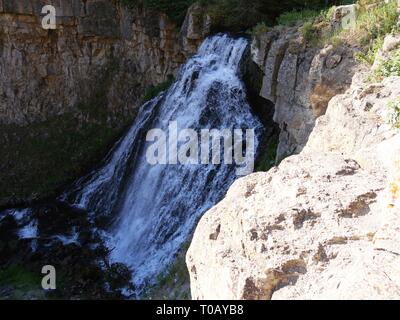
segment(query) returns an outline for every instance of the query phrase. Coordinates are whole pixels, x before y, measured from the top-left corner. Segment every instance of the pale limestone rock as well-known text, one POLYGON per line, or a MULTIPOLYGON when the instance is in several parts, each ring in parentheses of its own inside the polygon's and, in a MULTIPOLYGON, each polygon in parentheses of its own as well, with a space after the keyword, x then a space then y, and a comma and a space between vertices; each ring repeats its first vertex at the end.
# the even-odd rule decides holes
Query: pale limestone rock
POLYGON ((341 28, 345 28, 349 27, 353 23, 355 23, 356 15, 358 10, 357 5, 358 4, 353 4, 349 5, 343 5, 335 7, 334 8, 332 15, 332 19, 331 23, 334 30, 338 30, 341 28))
POLYGON ((354 76, 353 85, 347 92, 332 99, 325 116, 319 118, 306 146, 300 154, 287 158, 277 167, 266 173, 257 173, 238 180, 232 186, 223 200, 203 216, 197 228, 187 255, 187 264, 190 274, 193 299, 400 299, 400 190, 393 188, 393 181, 400 187, 400 134, 385 124, 385 119, 388 101, 400 95, 400 77, 389 78, 379 84, 362 84, 363 75, 354 76))
POLYGON ((201 41, 210 33, 211 29, 211 18, 205 11, 203 6, 198 3, 194 3, 188 10, 185 20, 182 27, 181 31, 184 35, 184 37, 190 40, 194 40, 201 41))
MULTIPOLYGON (((354 85, 344 94, 336 96, 330 101, 326 114, 318 119, 304 151, 312 153, 316 151, 333 152, 355 159, 365 167, 378 169, 381 165, 379 161, 382 157, 378 148, 379 144, 383 141, 390 138, 396 134, 387 123, 388 113, 388 104, 395 99, 400 96, 400 77, 391 77, 386 79, 381 83, 374 83, 361 86, 354 85)), ((386 156, 390 151, 385 151, 386 156)))
POLYGON ((391 55, 393 51, 400 48, 400 34, 389 34, 385 36, 385 37, 383 45, 381 49, 379 49, 376 55, 374 63, 372 67, 373 72, 374 71, 378 69, 383 61, 384 61, 391 58, 391 55))
POLYGON ((251 175, 238 181, 232 186, 224 200, 208 212, 200 221, 187 256, 187 263, 191 276, 192 298, 197 299, 228 299, 313 298, 369 298, 400 297, 400 271, 396 269, 396 264, 400 263, 400 257, 387 253, 375 252, 372 236, 381 228, 377 200, 385 185, 383 179, 379 180, 359 167, 355 161, 348 160, 338 155, 315 154, 294 156, 284 160, 279 167, 268 172, 251 175), (391 281, 385 278, 384 271, 390 269, 395 278, 391 281), (376 277, 365 285, 369 271, 376 273, 376 277), (376 290, 376 284, 382 285, 376 290))
POLYGON ((400 34, 390 34, 385 37, 383 46, 382 48, 383 52, 389 52, 394 50, 400 47, 400 34))
POLYGON ((277 40, 276 39, 279 35, 279 33, 275 32, 269 32, 267 33, 261 34, 253 38, 251 45, 251 50, 252 60, 257 64, 259 68, 263 70, 265 66, 265 62, 273 41, 277 40))

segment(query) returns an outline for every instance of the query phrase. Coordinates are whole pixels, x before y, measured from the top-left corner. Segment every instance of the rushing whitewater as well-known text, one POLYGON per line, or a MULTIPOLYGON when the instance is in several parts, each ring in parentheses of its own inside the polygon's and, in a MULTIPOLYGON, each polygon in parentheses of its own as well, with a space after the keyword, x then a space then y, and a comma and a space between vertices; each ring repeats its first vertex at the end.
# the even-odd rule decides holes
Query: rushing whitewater
POLYGON ((180 247, 187 239, 201 215, 222 197, 235 178, 235 165, 227 165, 223 163, 219 165, 150 165, 146 159, 146 150, 150 143, 146 141, 146 132, 153 128, 167 129, 170 122, 175 121, 179 128, 204 129, 256 129, 255 146, 257 147, 262 131, 262 125, 252 113, 246 98, 245 88, 240 78, 240 63, 248 45, 247 40, 242 38, 234 39, 226 35, 218 35, 205 40, 197 54, 183 66, 175 82, 168 91, 142 106, 138 117, 124 138, 120 140, 104 161, 104 165, 76 183, 74 188, 64 196, 65 200, 77 207, 87 210, 95 215, 107 215, 114 217, 110 226, 106 231, 107 242, 111 250, 111 261, 122 262, 132 267, 134 284, 140 289, 167 267, 180 247))

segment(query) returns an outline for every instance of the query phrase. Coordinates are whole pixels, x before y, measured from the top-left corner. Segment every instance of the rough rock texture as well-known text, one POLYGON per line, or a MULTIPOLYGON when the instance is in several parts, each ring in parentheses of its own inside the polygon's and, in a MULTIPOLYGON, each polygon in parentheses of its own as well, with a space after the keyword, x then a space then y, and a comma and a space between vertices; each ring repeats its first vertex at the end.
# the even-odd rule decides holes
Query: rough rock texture
MULTIPOLYGON (((384 60, 390 58, 390 53, 398 48, 400 48, 400 34, 390 34, 385 37, 384 42, 382 48, 378 49, 377 56, 374 63, 372 67, 372 70, 376 70, 380 67, 382 60, 384 60)), ((400 12, 400 7, 399 9, 399 14, 400 12)))
POLYGON ((180 33, 165 15, 133 8, 128 10, 117 1, 95 0, 50 1, 34 0, 0 0, 0 123, 24 124, 48 118, 49 116, 70 111, 80 104, 88 102, 96 89, 106 92, 107 102, 107 112, 112 117, 113 113, 132 114, 134 109, 140 102, 147 87, 160 83, 176 73, 180 64, 195 52, 202 39, 208 32, 208 21, 196 6, 189 11, 185 24, 180 33), (57 30, 44 30, 41 26, 41 9, 46 4, 55 5, 57 12, 57 30), (101 87, 108 75, 113 79, 107 87, 101 87))
POLYGON ((356 21, 351 18, 355 18, 354 16, 352 17, 351 14, 353 13, 357 14, 358 5, 356 4, 353 4, 349 5, 344 5, 338 6, 333 8, 332 19, 332 26, 334 30, 338 30, 343 27, 345 28, 350 26, 351 22, 352 23, 356 21), (348 18, 344 20, 347 16, 348 18))
POLYGON ((84 175, 103 158, 134 118, 144 99, 157 92, 151 87, 162 83, 164 89, 188 57, 194 53, 209 29, 209 20, 200 7, 195 5, 188 9, 186 21, 180 31, 164 14, 137 8, 128 8, 113 0, 57 0, 52 1, 34 0, 0 0, 0 153, 2 157, 0 164, 0 206, 11 207, 28 204, 39 199, 53 197, 74 180, 84 175), (55 30, 43 30, 40 12, 45 4, 54 4, 57 15, 55 30))
POLYGON ((252 56, 253 60, 263 72, 264 76, 260 96, 274 103, 275 107, 274 121, 279 124, 281 131, 277 157, 278 162, 286 156, 300 152, 306 143, 318 117, 325 113, 329 100, 338 93, 342 93, 350 86, 352 77, 356 70, 356 66, 351 48, 344 46, 334 47, 328 46, 320 50, 311 47, 304 39, 298 27, 276 27, 270 31, 255 37, 252 46, 252 56))
POLYGON ((187 264, 191 278, 192 298, 198 299, 400 299, 400 203, 399 184, 400 134, 386 124, 388 102, 400 96, 400 77, 393 77, 376 84, 363 84, 363 74, 356 74, 351 88, 344 94, 337 96, 330 101, 326 114, 319 118, 306 146, 300 154, 284 159, 280 165, 265 173, 257 173, 236 181, 227 194, 226 198, 204 215, 198 226, 187 255, 187 264))

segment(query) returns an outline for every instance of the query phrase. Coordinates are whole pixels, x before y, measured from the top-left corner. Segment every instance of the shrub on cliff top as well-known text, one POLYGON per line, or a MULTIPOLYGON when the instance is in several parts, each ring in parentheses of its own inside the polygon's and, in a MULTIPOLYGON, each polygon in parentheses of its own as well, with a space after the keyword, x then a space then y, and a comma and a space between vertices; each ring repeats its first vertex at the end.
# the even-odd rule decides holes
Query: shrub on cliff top
POLYGON ((188 7, 196 1, 194 0, 121 0, 123 4, 133 6, 143 7, 149 10, 152 10, 158 12, 162 12, 166 14, 170 17, 172 21, 179 25, 182 23, 185 17, 188 7))
POLYGON ((381 78, 392 76, 400 76, 400 50, 397 50, 392 54, 390 58, 381 62, 377 70, 376 71, 376 75, 379 77, 383 77, 381 78))
POLYGON ((389 117, 389 124, 390 124, 395 128, 400 129, 400 98, 390 102, 388 106, 390 108, 389 117))
POLYGON ((306 8, 313 9, 321 9, 327 2, 332 4, 332 1, 318 0, 273 0, 269 1, 261 0, 202 0, 201 3, 205 6, 213 21, 216 30, 241 31, 250 29, 258 24, 263 23, 269 25, 273 25, 278 17, 285 11, 302 10, 306 8))
POLYGON ((387 3, 378 3, 372 6, 367 6, 367 0, 358 1, 359 9, 354 28, 333 30, 330 25, 333 14, 333 8, 322 10, 307 10, 300 12, 292 12, 281 15, 277 20, 282 24, 290 25, 299 20, 303 21, 303 26, 301 30, 304 36, 307 40, 312 39, 314 44, 318 46, 323 46, 327 44, 336 44, 344 42, 354 44, 359 44, 364 50, 364 54, 358 58, 365 61, 373 62, 375 53, 381 44, 385 35, 391 32, 398 31, 397 23, 398 19, 397 6, 396 0, 391 0, 387 3))
POLYGON ((361 41, 365 44, 371 44, 376 39, 394 31, 395 31, 398 19, 397 6, 397 0, 390 0, 389 3, 384 3, 376 6, 372 8, 362 8, 360 14, 357 19, 356 27, 353 33, 354 36, 361 37, 361 41))
POLYGON ((167 90, 173 83, 174 82, 174 78, 171 74, 166 81, 157 85, 149 87, 145 93, 142 103, 149 101, 154 98, 163 91, 167 90))
MULTIPOLYGON (((370 6, 371 2, 377 3, 375 0, 360 0, 358 2, 360 9, 355 28, 350 30, 343 30, 340 37, 347 40, 347 42, 358 43, 360 44, 363 50, 355 55, 356 60, 360 62, 372 65, 376 58, 378 51, 383 45, 384 39, 387 34, 400 31, 397 25, 398 17, 396 0, 391 0, 387 3, 380 3, 370 6)), ((372 76, 376 78, 385 76, 379 71, 372 76)))
POLYGON ((214 31, 229 31, 238 32, 250 29, 259 23, 263 22, 270 25, 274 24, 275 20, 282 12, 310 8, 310 9, 321 8, 327 4, 333 4, 341 1, 327 0, 227 0, 154 0, 121 0, 123 4, 141 7, 159 12, 165 12, 178 26, 183 22, 187 9, 195 2, 199 2, 213 19, 214 31))
POLYGON ((307 10, 295 11, 295 10, 283 13, 278 17, 277 22, 279 25, 292 26, 299 22, 306 22, 310 20, 313 20, 320 15, 321 11, 322 10, 317 10, 305 9, 307 10))
POLYGON ((255 36, 263 34, 267 32, 268 30, 268 28, 265 22, 260 22, 262 23, 259 23, 254 27, 250 30, 250 34, 255 36))

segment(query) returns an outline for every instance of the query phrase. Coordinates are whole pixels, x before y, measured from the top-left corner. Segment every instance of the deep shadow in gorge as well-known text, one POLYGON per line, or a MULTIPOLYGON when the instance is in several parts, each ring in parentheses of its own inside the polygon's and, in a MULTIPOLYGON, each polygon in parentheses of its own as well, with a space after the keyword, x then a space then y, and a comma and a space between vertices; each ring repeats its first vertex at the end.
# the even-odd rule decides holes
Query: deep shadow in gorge
POLYGON ((253 111, 258 117, 262 123, 265 129, 257 154, 255 164, 255 171, 266 171, 276 164, 276 154, 280 131, 279 125, 273 121, 275 110, 275 106, 273 102, 262 97, 260 93, 263 81, 263 73, 261 70, 252 59, 250 47, 249 46, 243 57, 242 68, 243 80, 245 84, 247 92, 247 98, 251 106, 253 111))

